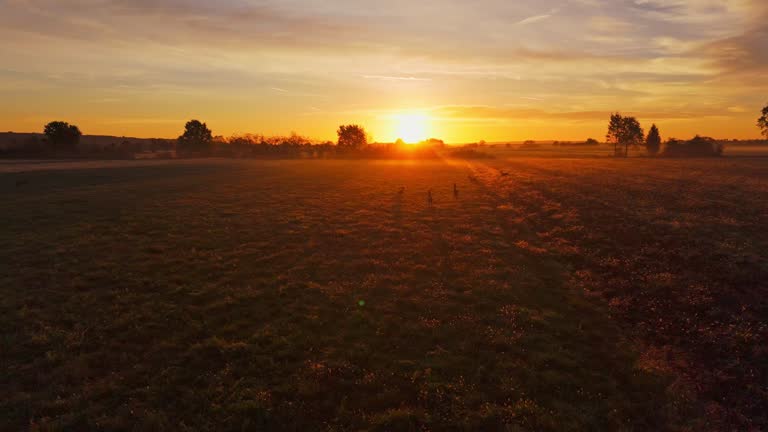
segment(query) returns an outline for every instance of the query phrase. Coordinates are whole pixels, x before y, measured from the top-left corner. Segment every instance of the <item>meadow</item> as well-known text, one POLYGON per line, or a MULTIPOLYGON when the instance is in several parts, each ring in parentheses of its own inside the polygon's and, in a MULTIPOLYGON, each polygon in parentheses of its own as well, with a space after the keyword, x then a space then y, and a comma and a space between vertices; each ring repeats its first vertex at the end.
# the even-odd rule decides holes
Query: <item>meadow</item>
POLYGON ((514 156, 499 148, 494 159, 474 161, 261 161, 205 160, 80 165, 59 163, 43 166, 4 164, 0 171, 0 383, 0 430, 78 431, 351 430, 390 431, 496 430, 531 431, 761 430, 768 427, 768 302, 765 291, 768 278, 768 157, 679 160, 514 156))

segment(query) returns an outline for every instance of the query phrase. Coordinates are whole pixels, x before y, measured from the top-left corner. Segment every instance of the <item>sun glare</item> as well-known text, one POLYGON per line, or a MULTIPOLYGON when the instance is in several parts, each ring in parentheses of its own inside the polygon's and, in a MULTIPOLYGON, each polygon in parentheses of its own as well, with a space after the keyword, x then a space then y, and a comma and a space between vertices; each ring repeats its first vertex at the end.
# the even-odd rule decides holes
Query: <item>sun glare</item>
POLYGON ((425 140, 428 138, 429 120, 426 115, 417 113, 409 113, 405 114, 396 115, 395 118, 396 137, 401 139, 409 144, 415 144, 425 140))

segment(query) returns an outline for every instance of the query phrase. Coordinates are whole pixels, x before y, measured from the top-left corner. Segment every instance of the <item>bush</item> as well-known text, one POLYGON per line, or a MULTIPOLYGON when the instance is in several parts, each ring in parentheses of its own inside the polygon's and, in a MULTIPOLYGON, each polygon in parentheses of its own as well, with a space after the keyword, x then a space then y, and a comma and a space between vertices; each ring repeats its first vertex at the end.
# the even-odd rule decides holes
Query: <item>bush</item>
POLYGON ((664 156, 671 157, 717 157, 722 156, 724 149, 724 145, 712 138, 697 136, 688 141, 681 141, 673 138, 668 141, 665 146, 664 156))

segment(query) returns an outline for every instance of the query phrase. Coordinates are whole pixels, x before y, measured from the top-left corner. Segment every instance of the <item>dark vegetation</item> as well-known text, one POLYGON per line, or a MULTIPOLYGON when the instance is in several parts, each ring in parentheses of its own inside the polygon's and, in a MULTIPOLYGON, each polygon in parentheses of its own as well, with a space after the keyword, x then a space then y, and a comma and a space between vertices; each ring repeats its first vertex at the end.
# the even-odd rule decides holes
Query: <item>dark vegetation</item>
POLYGON ((628 157, 630 147, 637 147, 643 142, 644 136, 644 132, 637 119, 633 117, 624 117, 619 112, 611 115, 606 141, 610 144, 614 144, 614 155, 628 157))
POLYGON ((760 118, 758 120, 757 125, 763 135, 768 139, 768 105, 762 109, 762 114, 760 118))
MULTIPOLYGON (((607 137, 607 142, 614 145, 614 155, 628 157, 630 148, 637 148, 644 142, 647 155, 654 156, 660 154, 666 157, 717 157, 722 156, 725 150, 725 142, 706 137, 696 136, 690 140, 686 141, 671 138, 662 146, 662 139, 658 128, 654 123, 647 136, 644 137, 643 129, 635 117, 625 117, 617 113, 611 116, 607 137)), ((761 142, 748 141, 742 142, 734 140, 732 144, 765 144, 761 142)))
POLYGON ((596 146, 600 144, 600 142, 593 138, 590 138, 585 141, 581 142, 559 141, 553 142, 553 146, 566 147, 592 146, 596 146))
MULTIPOLYGON (((82 158, 105 159, 153 159, 210 157, 288 159, 368 158, 377 159, 436 159, 446 146, 444 141, 433 138, 411 145, 399 140, 393 144, 370 143, 370 138, 361 125, 341 125, 337 132, 338 142, 318 142, 294 133, 286 137, 270 137, 250 134, 233 136, 229 138, 214 135, 207 125, 197 120, 186 123, 184 133, 176 140, 122 138, 86 136, 87 146, 80 143, 82 135, 78 127, 64 122, 52 122, 45 126, 44 136, 33 134, 0 134, 0 157, 11 158, 82 158)), ((646 154, 651 156, 692 157, 722 156, 726 144, 765 146, 765 141, 749 140, 717 141, 711 138, 697 136, 688 142, 670 138, 663 146, 658 127, 654 123, 646 137, 637 118, 614 113, 611 117, 606 138, 608 144, 613 145, 615 156, 629 156, 630 148, 635 149, 644 144, 646 154)), ((480 141, 450 152, 449 157, 469 159, 485 157, 483 153, 474 153, 465 150, 498 146, 480 141)), ((554 147, 584 147, 601 145, 596 139, 590 138, 583 142, 553 141, 554 147)), ((768 106, 757 124, 768 138, 768 106)), ((518 150, 538 150, 542 145, 529 139, 519 146, 518 150)), ((504 146, 510 148, 512 144, 508 143, 504 146)))
POLYGON ((664 156, 671 157, 713 157, 722 156, 724 149, 724 145, 712 138, 697 136, 688 141, 682 141, 672 138, 665 145, 664 156))
POLYGON ((85 135, 81 136, 75 148, 65 150, 55 149, 47 137, 43 134, 7 132, 9 133, 0 133, 0 158, 13 159, 49 159, 66 158, 89 159, 131 159, 146 158, 165 159, 175 157, 176 140, 166 139, 144 139, 121 137, 85 135))
POLYGON ((368 144, 368 138, 365 130, 362 126, 356 125, 341 125, 337 131, 338 139, 338 145, 342 151, 347 150, 353 150, 361 148, 368 144))
POLYGON ((208 125, 197 120, 191 120, 185 126, 185 131, 177 140, 177 153, 182 156, 209 156, 212 152, 213 138, 211 130, 206 126, 208 125))
MULTIPOLYGON (((70 126, 62 122, 51 123, 54 132, 45 136, 34 134, 0 134, 0 157, 11 158, 141 159, 195 158, 208 157, 280 159, 326 159, 330 158, 385 159, 430 159, 438 157, 437 150, 444 148, 445 144, 442 140, 431 138, 423 142, 409 145, 401 141, 394 144, 370 143, 365 129, 358 125, 343 125, 338 130, 338 142, 318 142, 294 133, 289 136, 238 135, 227 138, 215 136, 205 123, 195 120, 186 123, 184 133, 175 140, 144 139, 89 136, 85 137, 87 143, 79 143, 68 135, 70 126)), ((71 126, 72 130, 78 130, 76 126, 71 126)))
POLYGON ((653 124, 646 138, 645 144, 647 152, 651 156, 656 156, 661 149, 662 141, 658 127, 654 124, 653 124))
POLYGON ((55 152, 72 152, 76 151, 79 142, 82 134, 78 127, 61 121, 55 121, 46 125, 44 129, 44 133, 47 138, 52 150, 55 152))

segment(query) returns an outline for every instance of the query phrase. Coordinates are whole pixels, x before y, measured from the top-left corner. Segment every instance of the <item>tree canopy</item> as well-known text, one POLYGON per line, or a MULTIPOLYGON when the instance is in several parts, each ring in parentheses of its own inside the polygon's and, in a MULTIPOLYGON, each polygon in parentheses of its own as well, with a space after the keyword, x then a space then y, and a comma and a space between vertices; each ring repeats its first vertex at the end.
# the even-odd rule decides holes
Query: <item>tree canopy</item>
POLYGON ((193 153, 205 153, 210 151, 213 139, 211 130, 207 126, 206 124, 196 120, 192 120, 186 123, 184 134, 178 138, 178 150, 182 152, 193 153))
POLYGON ((62 121, 53 121, 44 126, 44 132, 54 150, 69 150, 71 151, 76 149, 82 134, 78 127, 62 121))
POLYGON ((618 156, 618 146, 624 146, 624 156, 628 156, 628 150, 630 146, 637 146, 643 143, 645 135, 643 130, 638 120, 634 117, 624 117, 619 112, 611 115, 608 131, 606 137, 607 143, 613 143, 615 152, 618 156))
POLYGON ((338 138, 338 146, 346 148, 358 148, 367 145, 368 140, 365 129, 361 126, 352 124, 353 125, 344 125, 340 126, 337 132, 338 138))

